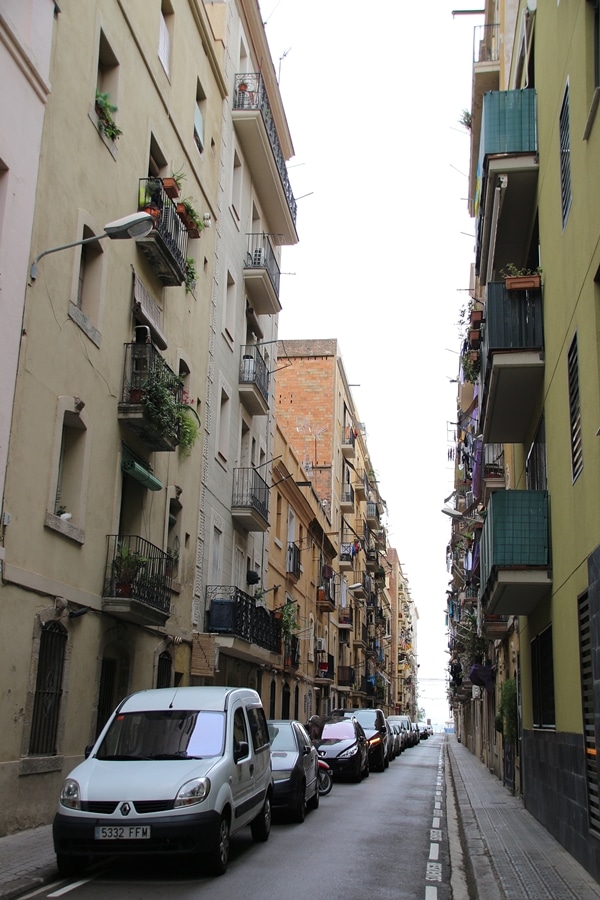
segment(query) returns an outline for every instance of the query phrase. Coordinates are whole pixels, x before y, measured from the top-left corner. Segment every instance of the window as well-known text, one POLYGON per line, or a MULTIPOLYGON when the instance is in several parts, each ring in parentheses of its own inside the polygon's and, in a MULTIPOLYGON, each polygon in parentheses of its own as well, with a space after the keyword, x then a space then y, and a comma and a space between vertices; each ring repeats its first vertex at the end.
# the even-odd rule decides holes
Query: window
POLYGON ((223 538, 222 532, 216 525, 213 529, 213 535, 211 551, 211 584, 215 585, 219 585, 221 576, 222 536, 223 538))
POLYGON ((269 747, 269 734, 264 710, 260 707, 249 707, 247 710, 249 724, 252 737, 252 741, 255 752, 257 752, 264 748, 269 747))
POLYGON ((57 755, 57 739, 63 672, 67 639, 67 633, 63 626, 56 622, 50 622, 43 626, 40 639, 38 665, 29 748, 29 755, 35 756, 44 755, 57 755))
POLYGON ((554 682, 552 632, 551 624, 531 641, 532 694, 533 712, 533 728, 555 728, 554 682))
POLYGON ((234 714, 234 744, 237 745, 243 742, 248 743, 248 738, 246 724, 243 709, 237 708, 234 714))
POLYGON ((207 103, 206 95, 200 83, 198 81, 196 95, 196 103, 194 111, 194 140, 199 152, 202 154, 205 146, 205 115, 207 103))
POLYGON ((173 21, 173 10, 170 3, 163 0, 160 13, 159 29, 158 57, 168 77, 170 75, 171 38, 173 21))
POLYGON ((240 222, 242 211, 242 176, 243 172, 241 162, 237 152, 234 152, 232 186, 232 196, 231 200, 232 210, 237 221, 240 222))
POLYGON ((226 390, 222 387, 221 392, 217 437, 217 455, 223 461, 228 460, 229 450, 230 424, 231 402, 226 390))
MULTIPOLYGON (((77 293, 74 303, 90 322, 96 324, 98 319, 102 282, 102 266, 103 252, 101 244, 97 241, 91 240, 90 243, 83 244, 80 249, 80 255, 77 279, 77 293)), ((89 227, 84 226, 82 239, 89 240, 96 237, 89 227)))
POLYGON ((578 353, 577 336, 576 334, 569 349, 567 361, 568 367, 568 382, 570 429, 571 456, 572 464, 572 474, 573 482, 577 479, 583 468, 582 443, 581 412, 578 367, 578 353))
POLYGON ((560 145, 560 160, 561 194, 562 222, 563 228, 565 227, 572 201, 571 175, 570 156, 570 130, 569 107, 569 88, 567 84, 561 109, 559 123, 560 145))
POLYGON ((156 688, 172 687, 172 660, 170 655, 167 651, 163 651, 160 655, 158 660, 156 688))
POLYGON ((232 343, 235 339, 236 305, 236 284, 233 275, 228 270, 227 277, 227 283, 224 310, 224 315, 223 328, 226 336, 232 343))
POLYGON ((122 133, 116 123, 116 115, 118 111, 119 63, 105 33, 101 30, 99 42, 96 87, 97 94, 102 94, 105 101, 101 110, 96 103, 96 112, 98 116, 99 132, 107 139, 105 143, 110 144, 111 153, 115 154, 114 145, 115 139, 122 133))
POLYGON ((84 531, 90 444, 83 401, 77 397, 59 397, 55 425, 54 452, 54 476, 49 486, 46 526, 53 529, 82 543, 85 537, 84 531))
POLYGON ((544 419, 542 419, 534 440, 530 447, 526 462, 526 486, 528 490, 547 490, 546 450, 545 425, 544 419))

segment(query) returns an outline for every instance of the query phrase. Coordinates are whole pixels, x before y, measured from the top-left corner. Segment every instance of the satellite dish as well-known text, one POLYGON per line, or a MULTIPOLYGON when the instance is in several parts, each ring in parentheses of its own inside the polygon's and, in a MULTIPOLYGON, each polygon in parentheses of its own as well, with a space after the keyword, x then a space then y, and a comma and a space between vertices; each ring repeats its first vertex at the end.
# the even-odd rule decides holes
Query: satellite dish
POLYGON ((537 0, 527 0, 527 7, 530 12, 535 12, 537 8, 537 0))

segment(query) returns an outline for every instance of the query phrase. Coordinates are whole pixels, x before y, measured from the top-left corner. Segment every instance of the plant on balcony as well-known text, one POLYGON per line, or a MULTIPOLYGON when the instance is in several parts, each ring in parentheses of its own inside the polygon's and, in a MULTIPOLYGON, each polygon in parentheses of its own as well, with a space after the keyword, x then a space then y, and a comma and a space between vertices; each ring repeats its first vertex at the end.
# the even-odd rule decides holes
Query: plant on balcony
POLYGON ((480 373, 481 360, 479 350, 467 349, 461 357, 461 365, 465 382, 476 384, 480 373))
POLYGON ((469 131, 472 129, 472 115, 470 111, 466 108, 462 110, 458 122, 469 131))
POLYGON ((117 596, 131 596, 134 581, 140 572, 149 560, 141 554, 135 550, 127 543, 120 540, 117 544, 115 556, 112 563, 113 571, 115 579, 115 592, 117 596))
POLYGON ((138 210, 148 212, 156 221, 160 220, 162 203, 162 180, 158 177, 154 178, 148 178, 140 181, 138 204, 138 210))
POLYGON ((184 172, 181 170, 177 172, 172 172, 170 176, 164 177, 162 178, 162 182, 165 192, 170 199, 176 200, 179 196, 185 176, 184 172))
POLYGON ((98 129, 108 138, 113 141, 117 140, 119 136, 123 133, 121 129, 119 129, 112 115, 119 110, 115 105, 110 103, 110 97, 109 93, 104 93, 96 89, 95 102, 95 108, 98 118, 98 129))
POLYGON ((189 237, 194 238, 198 238, 202 229, 204 228, 204 222, 197 212, 189 198, 185 198, 176 205, 177 213, 185 226, 188 232, 189 237))
POLYGON ((198 437, 201 423, 196 411, 190 403, 183 402, 178 408, 180 439, 178 450, 181 457, 188 458, 193 447, 198 437))
POLYGON ((514 263, 509 263, 500 271, 500 275, 504 278, 506 290, 525 290, 536 289, 541 286, 541 277, 542 269, 538 267, 532 269, 517 267, 514 263))
POLYGON ((280 611, 282 616, 281 621, 282 633, 285 635, 291 635, 298 630, 297 607, 295 603, 287 602, 280 611))
POLYGON ((175 440, 178 436, 178 427, 180 420, 179 409, 182 404, 178 401, 177 392, 178 386, 181 382, 162 370, 160 366, 154 366, 141 384, 142 392, 142 400, 147 414, 162 435, 171 437, 175 440))

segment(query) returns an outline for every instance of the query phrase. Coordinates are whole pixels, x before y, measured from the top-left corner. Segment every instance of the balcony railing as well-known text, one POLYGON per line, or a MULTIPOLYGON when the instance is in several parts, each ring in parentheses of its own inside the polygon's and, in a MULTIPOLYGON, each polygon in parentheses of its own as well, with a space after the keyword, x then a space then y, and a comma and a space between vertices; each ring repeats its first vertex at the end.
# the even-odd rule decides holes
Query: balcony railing
POLYGON ((207 586, 206 591, 207 608, 205 630, 210 633, 231 635, 276 653, 281 651, 281 623, 275 619, 273 612, 257 604, 255 599, 235 586, 207 586))
POLYGON ((287 668, 298 668, 300 661, 300 642, 296 635, 288 635, 284 637, 283 648, 284 666, 287 668))
POLYGON ((543 491, 511 490, 495 492, 490 498, 480 544, 481 552, 481 597, 486 615, 528 615, 549 592, 551 588, 548 493, 543 491))
POLYGON ((180 442, 181 412, 183 396, 183 385, 181 380, 166 363, 154 345, 143 343, 125 344, 125 355, 122 394, 118 407, 118 417, 151 451, 173 451, 180 442))
POLYGON ((280 269, 269 237, 262 233, 252 233, 247 235, 248 242, 246 256, 244 262, 244 282, 254 310, 258 315, 275 314, 281 311, 281 305, 279 301, 280 291, 280 269))
POLYGON ((164 189, 160 178, 141 178, 139 182, 139 209, 148 211, 155 219, 155 226, 148 236, 137 240, 137 244, 148 259, 160 282, 167 287, 181 285, 186 279, 188 233, 176 210, 175 203, 169 198, 164 189))
POLYGON ((268 508, 269 490, 268 485, 255 468, 239 468, 233 470, 232 514, 236 520, 242 524, 250 531, 265 531, 268 526, 268 508))
POLYGON ((240 73, 235 76, 233 103, 233 112, 259 111, 268 139, 274 162, 280 178, 283 191, 285 195, 291 218, 295 226, 297 213, 297 206, 290 183, 284 155, 282 151, 267 93, 265 84, 261 73, 240 73))
POLYGON ((367 524, 372 528, 378 528, 380 523, 380 517, 377 503, 374 501, 368 501, 366 505, 366 512, 367 524))
POLYGON ((474 27, 474 41, 473 60, 474 64, 493 62, 497 62, 500 57, 500 27, 497 23, 490 25, 479 25, 474 27))
POLYGON ((351 485, 346 484, 342 487, 340 499, 340 505, 343 512, 350 512, 354 510, 354 491, 351 485))
POLYGON ((353 458, 355 454, 356 433, 354 427, 350 425, 343 426, 342 435, 342 439, 341 446, 342 452, 345 458, 353 458))
POLYGON ((156 546, 136 535, 107 535, 107 552, 103 591, 102 609, 120 618, 137 624, 164 625, 170 614, 171 590, 171 580, 168 554, 156 546))
POLYGON ((338 675, 337 682, 339 686, 352 687, 355 681, 355 672, 353 667, 345 665, 340 665, 338 668, 338 675))
POLYGON ((239 375, 239 383, 240 397, 243 404, 252 415, 265 415, 269 408, 269 370, 258 346, 250 344, 241 347, 241 353, 239 375))
POLYGON ((317 674, 320 679, 334 680, 334 659, 333 655, 318 651, 317 674))
POLYGON ((289 542, 287 548, 286 573, 292 576, 296 579, 300 578, 301 571, 300 552, 300 548, 295 542, 289 542))
POLYGON ((483 388, 481 420, 485 443, 522 442, 527 435, 535 408, 539 402, 544 373, 543 351, 544 347, 542 297, 541 289, 525 291, 507 291, 504 282, 490 282, 487 287, 486 320, 481 351, 481 381, 483 388))

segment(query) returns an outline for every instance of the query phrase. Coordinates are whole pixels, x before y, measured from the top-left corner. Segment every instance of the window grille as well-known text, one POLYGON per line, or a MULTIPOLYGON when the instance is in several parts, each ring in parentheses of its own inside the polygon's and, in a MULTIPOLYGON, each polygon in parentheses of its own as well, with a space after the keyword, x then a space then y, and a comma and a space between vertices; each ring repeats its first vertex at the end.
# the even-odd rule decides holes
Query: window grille
POLYGON ((67 633, 59 623, 51 622, 43 627, 41 635, 29 750, 29 755, 56 755, 57 751, 56 747, 64 662, 67 638, 67 633))
POLYGON ((582 441, 580 394, 579 386, 577 337, 576 334, 570 346, 567 359, 568 369, 568 383, 571 451, 573 482, 577 479, 583 468, 582 441))
POLYGON ((569 89, 567 85, 561 109, 559 122, 560 142, 560 163, 561 187, 562 225, 565 226, 571 205, 572 197, 570 155, 570 132, 569 109, 569 89))
POLYGON ((531 641, 532 689, 533 713, 533 728, 554 728, 556 723, 555 713, 552 626, 550 625, 531 641))
POLYGON ((582 695, 584 744, 585 754, 585 764, 587 780, 587 789, 589 828, 594 835, 600 838, 600 806, 595 727, 594 678, 592 656, 592 643, 590 606, 589 595, 580 598, 578 607, 579 619, 580 660, 582 695))

